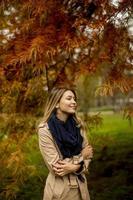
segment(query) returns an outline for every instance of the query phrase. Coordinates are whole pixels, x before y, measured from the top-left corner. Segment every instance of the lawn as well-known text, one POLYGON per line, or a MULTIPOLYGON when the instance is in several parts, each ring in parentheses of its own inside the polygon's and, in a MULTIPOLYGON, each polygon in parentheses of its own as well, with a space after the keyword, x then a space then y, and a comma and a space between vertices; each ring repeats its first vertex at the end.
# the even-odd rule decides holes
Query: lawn
POLYGON ((112 115, 103 115, 103 125, 99 128, 95 128, 91 130, 88 134, 89 139, 93 146, 94 150, 94 157, 90 167, 90 173, 88 178, 89 188, 91 196, 91 200, 107 200, 111 199, 116 200, 133 200, 133 172, 132 174, 133 159, 132 154, 133 156, 133 125, 130 126, 128 121, 122 118, 122 116, 117 114, 112 115))

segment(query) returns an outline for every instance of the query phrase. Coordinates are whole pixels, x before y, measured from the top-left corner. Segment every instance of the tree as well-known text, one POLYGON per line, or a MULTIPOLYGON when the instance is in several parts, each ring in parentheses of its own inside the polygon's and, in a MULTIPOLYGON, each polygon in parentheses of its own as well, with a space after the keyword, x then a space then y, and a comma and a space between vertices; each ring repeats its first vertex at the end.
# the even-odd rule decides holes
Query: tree
MULTIPOLYGON (((57 85, 61 83, 73 84, 76 78, 81 74, 91 73, 95 74, 98 70, 102 74, 104 82, 102 86, 98 91, 102 94, 112 94, 114 90, 119 89, 123 92, 129 92, 132 88, 133 81, 127 77, 125 71, 130 71, 132 67, 131 54, 131 36, 128 32, 128 22, 131 18, 132 14, 132 5, 131 0, 119 1, 115 5, 112 1, 98 0, 93 1, 87 0, 51 0, 47 1, 39 0, 40 1, 35 0, 21 1, 1 0, 0 13, 1 11, 1 20, 0 25, 1 29, 0 36, 1 40, 0 47, 1 74, 5 77, 1 77, 1 82, 5 84, 1 85, 2 95, 3 96, 9 95, 5 98, 10 102, 14 98, 15 103, 14 108, 15 112, 20 112, 25 111, 24 107, 30 102, 29 96, 35 98, 35 101, 36 105, 42 105, 43 101, 41 99, 46 92, 43 89, 40 96, 31 93, 35 86, 38 88, 42 88, 47 84, 48 89, 52 88, 53 85, 57 85), (36 99, 40 99, 41 103, 39 103, 36 99)), ((0 100, 5 103, 2 96, 0 100)))

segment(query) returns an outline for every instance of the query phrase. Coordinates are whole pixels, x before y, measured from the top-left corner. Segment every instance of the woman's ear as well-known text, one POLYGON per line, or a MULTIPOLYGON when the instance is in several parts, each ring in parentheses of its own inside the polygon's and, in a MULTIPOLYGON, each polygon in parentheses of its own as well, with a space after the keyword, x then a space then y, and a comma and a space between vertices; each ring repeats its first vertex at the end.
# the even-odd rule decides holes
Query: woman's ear
POLYGON ((59 108, 59 103, 54 107, 59 108))

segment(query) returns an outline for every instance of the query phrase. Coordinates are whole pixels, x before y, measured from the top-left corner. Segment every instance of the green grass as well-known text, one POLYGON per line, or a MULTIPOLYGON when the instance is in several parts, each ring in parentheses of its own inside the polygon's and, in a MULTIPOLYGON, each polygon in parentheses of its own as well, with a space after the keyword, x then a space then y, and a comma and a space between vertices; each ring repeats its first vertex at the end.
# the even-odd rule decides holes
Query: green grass
MULTIPOLYGON (((108 145, 112 145, 116 143, 120 143, 131 142, 133 141, 133 123, 130 127, 129 121, 125 119, 123 119, 122 115, 116 114, 112 114, 114 115, 101 115, 103 119, 103 123, 100 127, 92 129, 88 134, 89 135, 89 139, 91 139, 95 146, 97 143, 96 144, 97 139, 101 138, 103 141, 104 137, 107 138, 108 145)), ((104 142, 105 144, 105 141, 104 142)))
POLYGON ((112 200, 110 199, 117 200, 133 200, 133 198, 131 194, 133 190, 133 175, 132 171, 133 161, 132 157, 133 153, 133 124, 131 127, 126 119, 123 119, 121 115, 116 114, 114 115, 103 115, 103 125, 99 128, 95 128, 90 131, 88 135, 89 139, 93 146, 94 150, 94 157, 90 166, 90 174, 88 178, 89 185, 91 197, 91 200, 107 200, 105 199, 112 200))

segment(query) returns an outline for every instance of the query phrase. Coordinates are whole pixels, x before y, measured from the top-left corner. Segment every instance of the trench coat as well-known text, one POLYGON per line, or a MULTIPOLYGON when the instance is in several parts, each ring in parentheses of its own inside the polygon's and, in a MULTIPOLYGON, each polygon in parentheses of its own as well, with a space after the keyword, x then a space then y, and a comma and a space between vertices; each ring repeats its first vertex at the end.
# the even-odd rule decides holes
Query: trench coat
MULTIPOLYGON (((80 181, 76 173, 71 173, 64 176, 63 177, 55 175, 54 170, 53 172, 52 165, 54 164, 59 160, 63 160, 63 158, 59 149, 51 133, 47 123, 41 123, 38 128, 39 147, 45 163, 49 171, 49 172, 44 189, 44 193, 43 200, 90 200, 89 191, 88 192, 87 182, 85 174, 86 171, 88 171, 88 167, 91 160, 90 159, 84 160, 81 154, 71 157, 73 158, 68 158, 64 159, 65 161, 70 162, 74 164, 78 164, 82 161, 84 161, 83 169, 81 170, 80 175, 81 173, 85 180, 86 181, 82 182, 80 181)), ((82 146, 83 148, 88 145, 88 141, 84 131, 82 130, 81 129, 81 134, 83 137, 83 142, 82 146)))

